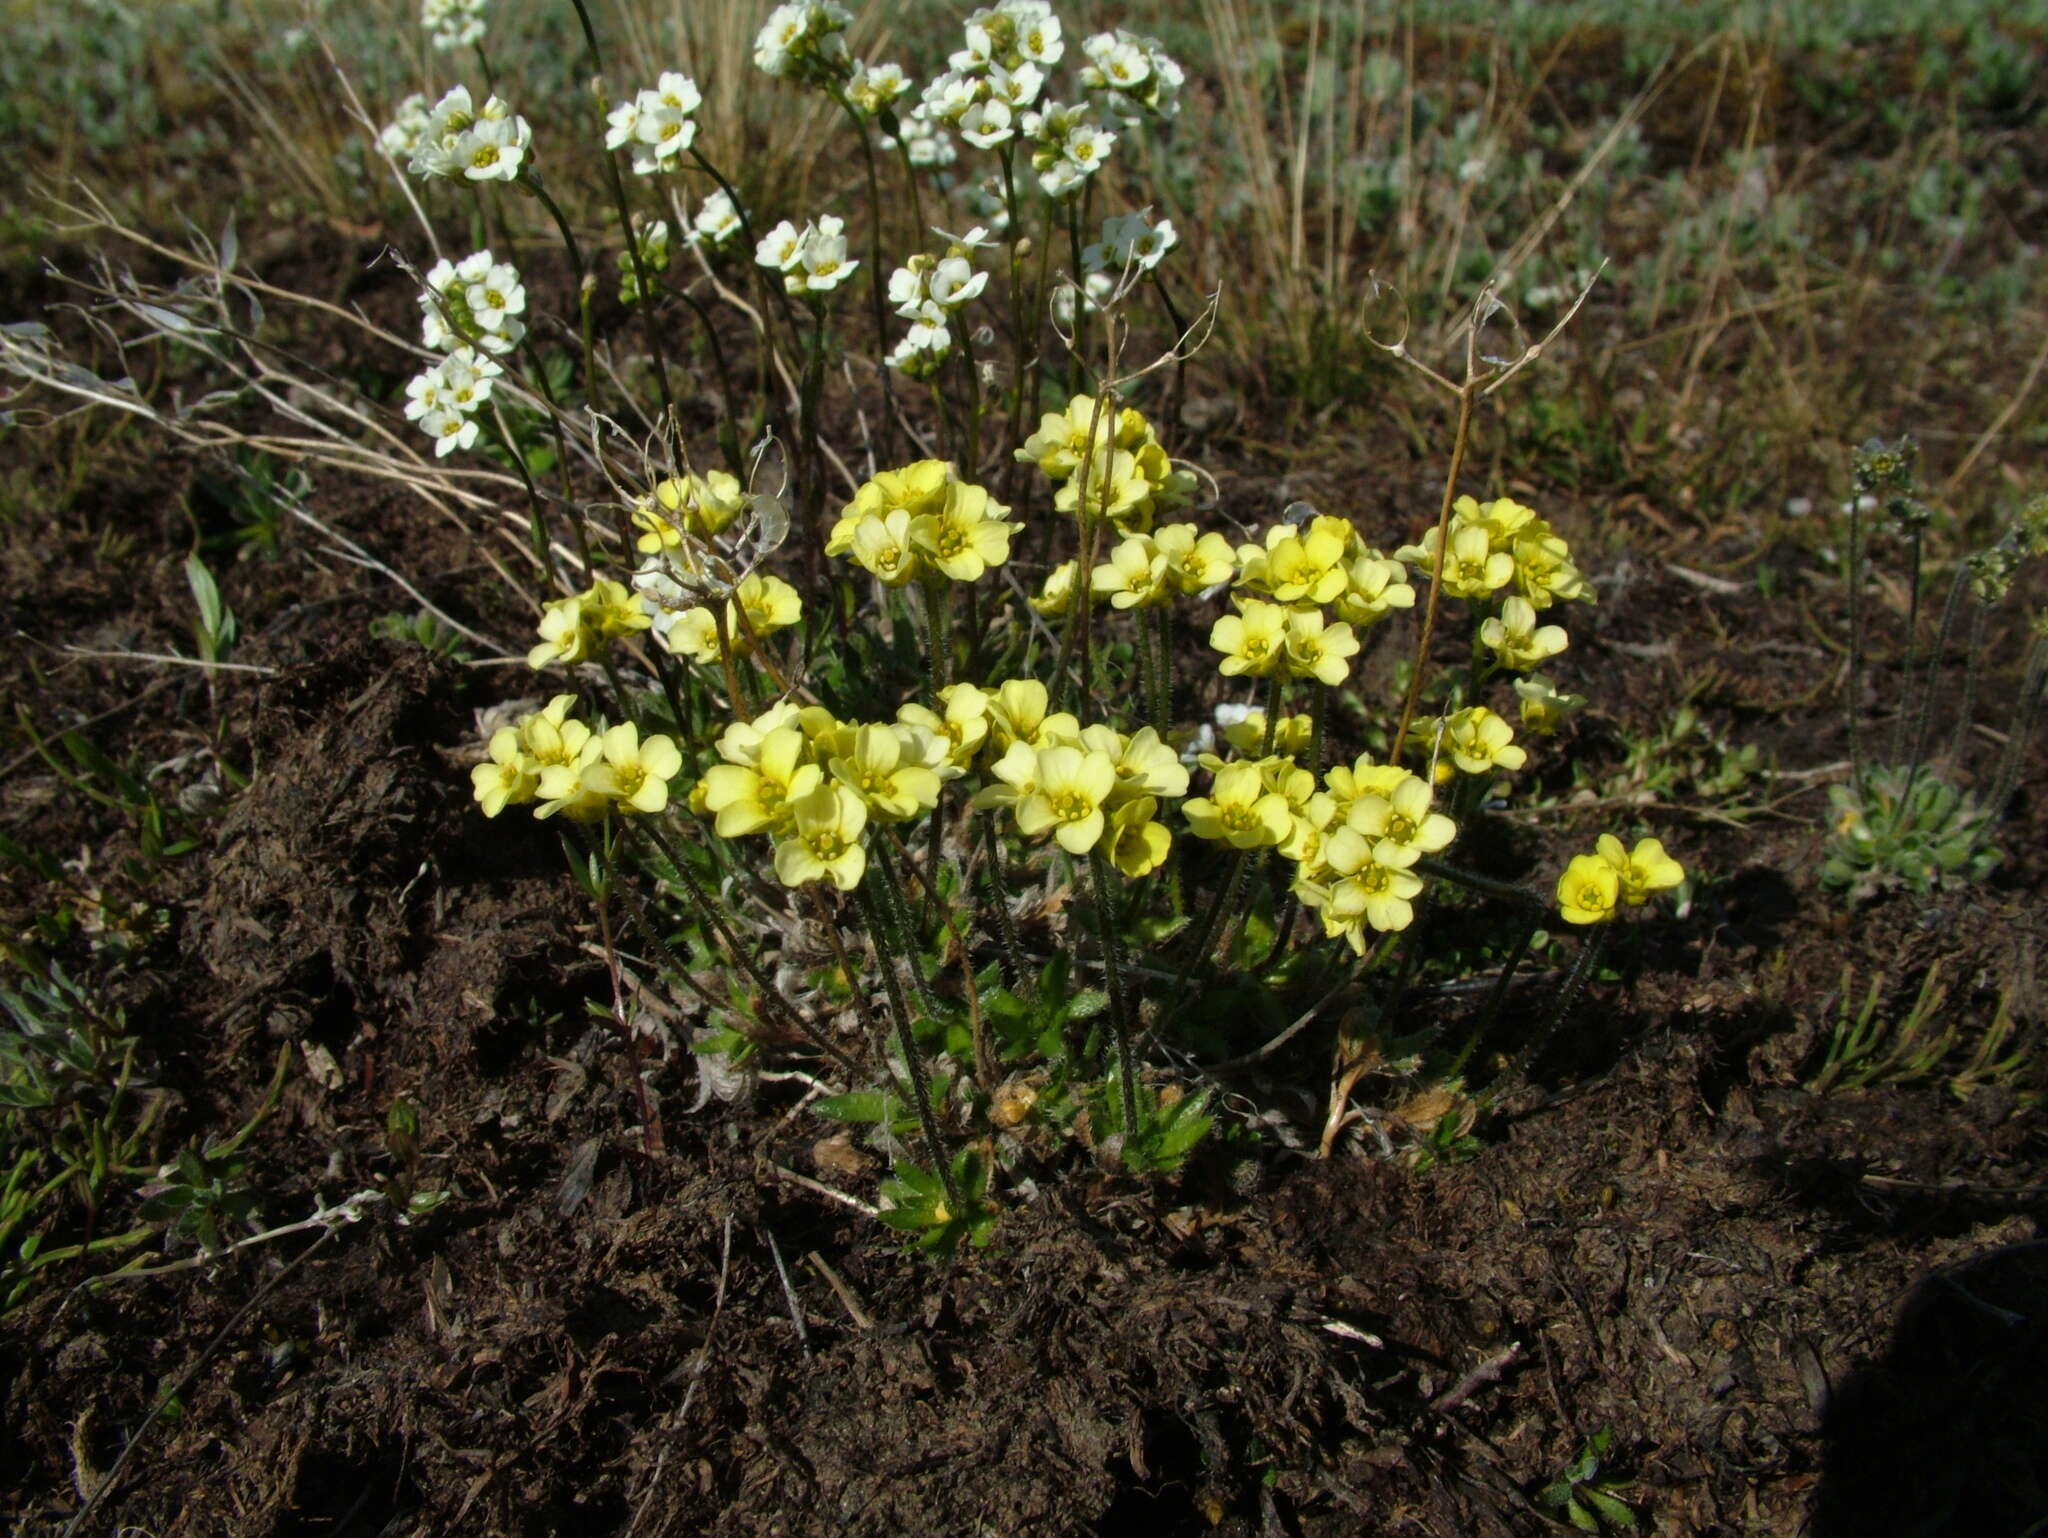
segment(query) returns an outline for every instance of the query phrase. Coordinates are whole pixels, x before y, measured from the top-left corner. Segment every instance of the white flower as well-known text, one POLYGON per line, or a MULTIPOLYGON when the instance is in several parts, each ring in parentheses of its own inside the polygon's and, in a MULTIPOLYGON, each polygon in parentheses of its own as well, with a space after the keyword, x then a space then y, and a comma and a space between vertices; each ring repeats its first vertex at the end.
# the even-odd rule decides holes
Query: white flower
POLYGON ((472 316, 484 331, 498 331, 508 316, 523 313, 526 306, 526 296, 518 272, 508 264, 493 264, 481 279, 468 287, 465 296, 472 316))
POLYGON ((940 260, 929 275, 928 290, 931 302, 944 311, 956 310, 980 294, 987 286, 989 275, 986 271, 976 271, 965 256, 949 256, 940 260))
POLYGON ((421 8, 421 26, 428 32, 431 46, 442 52, 453 51, 481 41, 485 33, 484 0, 423 0, 421 8))
POLYGON ((949 329, 942 324, 919 322, 912 325, 905 336, 890 353, 886 360, 891 366, 915 378, 929 378, 950 354, 952 343, 949 329))
POLYGON ((1103 224, 1101 241, 1084 248, 1083 267, 1091 271, 1111 270, 1118 272, 1134 267, 1140 271, 1150 271, 1177 242, 1177 233, 1168 219, 1153 226, 1142 212, 1108 218, 1103 224))
POLYGON ((1017 51, 1023 58, 1044 68, 1049 68, 1059 62, 1064 53, 1061 24, 1047 7, 1045 14, 1028 22, 1019 21, 1016 38, 1017 51))
POLYGON ((785 219, 772 228, 757 244, 756 259, 758 265, 788 273, 800 265, 803 237, 791 221, 785 219))
POLYGON ((1043 73, 1033 64, 1026 62, 1018 65, 1014 70, 997 67, 991 70, 988 77, 991 93, 1016 108, 1027 107, 1036 102, 1042 90, 1044 81, 1043 73))
POLYGON ((450 151, 463 176, 474 181, 495 180, 510 182, 517 180, 531 140, 531 129, 524 118, 502 113, 493 115, 488 108, 498 102, 495 96, 487 105, 485 113, 469 128, 456 136, 450 151))
POLYGON ((729 196, 722 190, 709 193, 699 206, 685 241, 692 245, 707 245, 714 249, 722 248, 741 228, 738 212, 729 196))
POLYGON ((1094 126, 1081 126, 1068 135, 1063 148, 1064 157, 1084 173, 1090 173, 1099 168, 1109 154, 1117 139, 1115 134, 1094 126))
POLYGON ((437 364, 411 379, 406 386, 408 400, 403 412, 408 420, 417 421, 444 406, 445 383, 440 365, 437 364))
POLYGON ((899 267, 892 273, 887 286, 887 298, 897 314, 905 319, 938 321, 943 315, 931 301, 928 288, 930 257, 915 257, 912 265, 899 267))
POLYGON ((1090 62, 1079 74, 1087 90, 1104 93, 1112 109, 1129 120, 1149 114, 1167 119, 1177 114, 1184 73, 1179 65, 1166 54, 1157 40, 1123 30, 1092 36, 1083 43, 1082 50, 1090 62))
POLYGON ((429 122, 429 109, 424 95, 416 93, 406 97, 398 106, 393 121, 383 129, 379 137, 379 144, 385 154, 394 159, 409 158, 417 152, 429 122))
POLYGON ((479 430, 474 419, 455 410, 443 408, 429 412, 420 419, 419 426, 435 440, 434 451, 437 457, 445 457, 456 449, 468 449, 476 440, 479 430))
POLYGON ((993 246, 997 243, 984 225, 975 225, 962 234, 955 235, 933 226, 933 232, 950 245, 969 253, 980 248, 993 246))
POLYGON ((456 349, 441 365, 439 371, 442 380, 441 405, 467 415, 472 413, 490 396, 494 380, 502 374, 501 366, 470 348, 456 349))
POLYGON ((992 97, 968 107, 957 120, 957 128, 962 138, 978 148, 991 149, 1015 137, 1010 104, 998 98, 992 97))
POLYGON ((847 99, 863 117, 872 119, 910 91, 911 83, 902 67, 894 63, 867 64, 857 62, 844 88, 847 99))
POLYGON ((785 285, 790 293, 826 293, 847 280, 861 263, 847 260, 847 243, 843 233, 843 220, 827 215, 807 228, 800 243, 800 271, 786 272, 785 285))
POLYGON ((605 147, 608 151, 615 151, 623 147, 635 138, 638 121, 639 101, 637 97, 618 105, 608 114, 605 147))
POLYGON ((849 76, 852 68, 843 33, 852 18, 848 9, 832 0, 795 0, 775 7, 757 35, 754 53, 756 66, 772 76, 810 84, 839 84, 849 76))
POLYGON ((455 141, 477 121, 472 98, 466 87, 458 85, 447 92, 436 104, 420 132, 408 168, 417 176, 450 178, 462 174, 462 167, 455 154, 455 141))

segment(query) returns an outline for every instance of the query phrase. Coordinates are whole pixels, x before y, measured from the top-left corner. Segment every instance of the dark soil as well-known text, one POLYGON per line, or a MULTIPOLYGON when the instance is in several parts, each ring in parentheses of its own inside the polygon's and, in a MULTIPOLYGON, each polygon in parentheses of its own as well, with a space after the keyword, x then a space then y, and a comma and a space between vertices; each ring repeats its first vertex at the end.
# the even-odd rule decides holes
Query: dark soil
MULTIPOLYGON (((4 689, 46 736, 74 727, 199 810, 200 848, 179 860, 141 862, 133 822, 77 795, 31 749, 10 753, 0 832, 73 862, 65 883, 17 882, 0 903, 10 934, 87 890, 140 951, 118 986, 167 1107, 161 1150, 241 1125, 286 1053, 284 1098, 250 1146, 262 1217, 281 1225, 393 1177, 384 1118, 400 1092, 420 1111, 421 1183, 456 1195, 411 1227, 380 1213, 190 1270, 86 1290, 72 1269, 0 1323, 6 1523, 51 1532, 98 1493, 90 1530, 212 1535, 535 1534, 1530 1534, 1560 1527, 1541 1495, 1602 1432, 1614 1439, 1600 1477, 1658 1533, 2014 1535, 2048 1517, 2048 1138, 2015 1084, 1953 1098, 1939 1081, 1812 1093, 1847 964, 1901 1010, 1938 960, 1962 1040, 1975 1041, 2002 995, 2039 1041, 2031 965, 2047 935, 2040 802, 2016 807, 1997 876, 1927 907, 1896 897, 1851 915, 1816 883, 1822 779, 1785 778, 1762 816, 1735 824, 1684 799, 1646 813, 1702 882, 1689 914, 1655 922, 1587 995, 1465 1160, 1410 1170, 1360 1131, 1326 1159, 1246 1141, 1159 1186, 1101 1175, 1074 1150, 1005 1202, 997 1245, 944 1266, 904 1251, 832 1190, 872 1201, 880 1163, 797 1112, 801 1086, 779 1081, 701 1108, 690 1054, 656 1054, 664 1148, 649 1152, 628 1051, 585 1002, 610 996, 601 950, 547 827, 475 816, 467 788, 480 708, 531 682, 365 636, 398 596, 295 530, 277 553, 219 565, 247 638, 234 656, 275 673, 214 677, 66 653, 187 646, 190 606, 180 565, 196 468, 126 436, 105 444, 49 524, 4 523, 4 689)), ((1782 553, 1820 620, 1671 573, 1741 553, 1623 522, 1604 531, 1559 511, 1603 586, 1558 674, 1597 704, 1550 762, 1604 765, 1690 698, 1710 730, 1793 773, 1839 760, 1838 591, 1782 553)), ((1354 508, 1383 544, 1433 505, 1426 464, 1380 465, 1345 443, 1296 470, 1229 442, 1213 445, 1233 512, 1257 521, 1294 496, 1354 508)), ((476 623, 521 632, 460 540, 385 492, 329 485, 322 512, 476 623)), ((1497 819, 1474 840, 1511 873, 1545 871, 1607 823, 1599 811, 1497 819)), ((1239 1109, 1319 1113, 1329 1076, 1327 1029, 1235 1089, 1239 1109)), ((1510 1048, 1541 1019, 1556 974, 1537 974, 1498 1032, 1510 1048)), ((1454 1026, 1467 1004, 1418 996, 1416 1025, 1454 1026)), ((15 473, 55 477, 61 449, 41 442, 15 473)))

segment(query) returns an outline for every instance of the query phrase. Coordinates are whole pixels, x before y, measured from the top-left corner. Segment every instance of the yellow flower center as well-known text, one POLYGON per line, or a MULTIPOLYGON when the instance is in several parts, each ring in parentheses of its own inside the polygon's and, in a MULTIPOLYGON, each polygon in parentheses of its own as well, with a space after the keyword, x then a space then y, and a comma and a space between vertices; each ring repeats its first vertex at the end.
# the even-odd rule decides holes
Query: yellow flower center
POLYGON ((1251 830, 1255 825, 1255 819, 1250 806, 1242 803, 1236 803, 1219 808, 1219 820, 1222 826, 1233 832, 1241 832, 1251 830))
POLYGON ((811 834, 806 841, 814 857, 822 863, 831 864, 844 856, 847 846, 843 837, 835 830, 827 830, 811 834))
POLYGON ((495 146, 486 144, 478 146, 473 155, 472 162, 473 166, 482 168, 495 165, 499 159, 499 152, 495 146))
POLYGON ((1095 807, 1084 793, 1069 790, 1049 793, 1048 803, 1056 819, 1064 823, 1076 823, 1084 821, 1094 814, 1095 807))
POLYGON ((963 531, 955 524, 947 523, 940 526, 935 537, 935 548, 941 559, 950 559, 964 552, 967 547, 967 540, 963 531))

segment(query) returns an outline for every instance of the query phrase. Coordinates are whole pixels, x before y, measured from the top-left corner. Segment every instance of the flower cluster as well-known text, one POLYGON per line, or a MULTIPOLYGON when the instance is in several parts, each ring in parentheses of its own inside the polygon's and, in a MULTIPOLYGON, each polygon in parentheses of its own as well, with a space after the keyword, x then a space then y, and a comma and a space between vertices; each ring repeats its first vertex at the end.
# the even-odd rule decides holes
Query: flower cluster
POLYGON ((1158 40, 1121 29, 1089 37, 1081 46, 1088 63, 1080 73, 1083 86, 1100 97, 1106 109, 1131 122, 1146 116, 1167 119, 1177 116, 1185 72, 1165 51, 1158 40))
POLYGON ((1442 566, 1441 579, 1448 595, 1473 600, 1491 599, 1509 587, 1535 611, 1547 610, 1555 603, 1593 597, 1564 540, 1532 510, 1505 497, 1483 505, 1468 495, 1456 500, 1448 527, 1449 558, 1440 563, 1438 530, 1431 528, 1419 543, 1396 550, 1396 558, 1430 574, 1442 566))
POLYGON ((947 237, 950 243, 945 256, 916 255, 891 275, 887 295, 897 314, 913 323, 907 335, 889 355, 889 364, 917 378, 929 377, 952 351, 951 320, 966 304, 986 290, 990 274, 974 267, 971 253, 989 242, 985 228, 977 226, 959 237, 947 237))
POLYGON ((1108 560, 1091 571, 1091 590, 1118 609, 1153 608, 1167 605, 1176 597, 1197 597, 1232 580, 1238 567, 1228 542, 1218 533, 1200 533, 1192 522, 1157 526, 1150 533, 1130 534, 1111 551, 1108 560))
POLYGON ((1555 893, 1561 916, 1571 924, 1588 925, 1611 921, 1620 905, 1641 906, 1655 893, 1679 886, 1685 879, 1684 867, 1665 852, 1660 840, 1652 838, 1639 841, 1632 850, 1626 850, 1617 837, 1604 833, 1598 840, 1595 854, 1575 856, 1558 879, 1555 893))
POLYGON ((471 447, 480 432, 474 416, 491 394, 493 382, 503 371, 498 364, 465 345, 408 382, 405 414, 433 439, 437 458, 471 447))
POLYGON ((1237 614, 1222 616, 1211 630, 1210 645, 1224 655, 1218 669, 1226 676, 1312 678, 1332 687, 1349 677, 1350 659, 1361 650, 1356 631, 1378 623, 1397 610, 1413 607, 1415 595, 1400 564, 1366 545, 1348 519, 1317 515, 1303 527, 1284 522, 1268 527, 1262 542, 1245 544, 1236 552, 1237 614), (1339 616, 1332 623, 1325 608, 1339 616))
POLYGON ((753 55, 756 66, 769 75, 803 84, 835 87, 848 78, 853 67, 843 32, 852 20, 851 12, 833 0, 795 0, 775 7, 757 35, 753 55))
POLYGON ((438 51, 449 52, 481 42, 486 30, 484 16, 486 0, 421 0, 421 26, 428 33, 431 46, 438 51))
POLYGON ((467 87, 458 85, 447 92, 429 113, 413 144, 409 168, 414 175, 429 178, 516 182, 526 166, 532 137, 530 124, 494 94, 478 110, 467 87))
POLYGON ((1054 504, 1062 511, 1093 519, 1105 519, 1126 534, 1149 532, 1158 518, 1191 504, 1197 482, 1191 472, 1175 468, 1143 415, 1131 408, 1099 407, 1094 396, 1076 395, 1062 412, 1044 413, 1038 430, 1016 451, 1019 462, 1034 463, 1059 486, 1054 504))
MULTIPOLYGON (((664 649, 708 667, 722 661, 720 616, 686 590, 657 560, 650 560, 634 578, 634 589, 655 608, 652 631, 664 649)), ((781 579, 764 573, 748 573, 733 587, 732 596, 724 601, 722 632, 726 648, 735 660, 751 655, 760 641, 801 621, 801 601, 795 589, 781 579)))
POLYGON ((395 160, 410 160, 417 152, 431 121, 431 109, 426 97, 420 93, 413 93, 404 98, 395 111, 393 120, 380 131, 378 144, 385 154, 395 160))
POLYGON ((472 768, 473 795, 487 817, 495 817, 509 805, 535 803, 535 817, 548 818, 559 813, 574 821, 599 821, 612 811, 654 815, 667 807, 670 782, 682 768, 682 755, 673 740, 663 734, 642 738, 632 722, 594 728, 569 716, 577 697, 561 693, 547 707, 493 733, 488 746, 488 759, 472 768))
POLYGON ((1151 271, 1178 242, 1178 235, 1171 221, 1162 218, 1157 224, 1151 223, 1147 211, 1109 217, 1103 223, 1100 240, 1084 247, 1081 258, 1084 272, 1119 274, 1129 271, 1151 271))
POLYGON ((1009 509, 993 500, 985 488, 959 480, 950 463, 926 459, 893 471, 883 471, 862 485, 837 519, 824 548, 829 556, 847 556, 889 587, 901 586, 928 573, 958 582, 973 582, 1008 559, 1010 541, 1021 526, 1004 520, 1009 509))
POLYGON ((693 247, 721 250, 743 229, 739 211, 728 194, 721 190, 708 194, 701 202, 684 237, 685 243, 693 247))
POLYGON ((693 144, 697 128, 693 115, 701 104, 701 95, 693 79, 674 71, 662 73, 655 88, 640 90, 635 97, 612 110, 607 119, 606 150, 631 147, 633 171, 641 176, 667 170, 693 144))
POLYGON ((995 755, 986 767, 993 780, 972 799, 976 810, 1009 810, 1021 835, 1032 839, 1049 833, 1068 854, 1083 855, 1099 849, 1123 875, 1135 879, 1158 869, 1171 849, 1171 833, 1157 819, 1162 801, 1186 796, 1190 774, 1173 749, 1148 726, 1128 736, 1100 723, 1083 728, 1067 713, 1048 714, 1045 686, 1033 680, 1012 680, 981 699, 990 725, 988 740, 995 755))
POLYGON ((827 214, 799 229, 789 220, 783 220, 758 242, 755 259, 759 265, 782 273, 786 290, 793 295, 824 295, 847 280, 861 263, 848 258, 843 219, 827 214))
POLYGON ((649 630, 653 621, 647 609, 633 591, 617 581, 599 578, 586 591, 545 603, 538 627, 540 642, 529 651, 528 662, 535 670, 554 664, 572 665, 597 657, 617 638, 649 630))
POLYGON ((425 276, 426 288, 420 295, 423 341, 427 347, 445 351, 468 347, 499 356, 513 352, 525 335, 526 293, 518 271, 511 264, 498 262, 490 250, 473 253, 458 264, 442 258, 425 276))
POLYGON ((1106 162, 1117 141, 1117 135, 1098 122, 1089 107, 1048 102, 1036 111, 1025 115, 1021 125, 1032 144, 1032 167, 1043 194, 1062 200, 1074 196, 1106 162))
POLYGON ((936 807, 942 783, 960 775, 947 735, 913 719, 882 723, 840 722, 825 708, 784 702, 748 722, 730 725, 715 744, 722 763, 707 771, 691 799, 726 839, 764 833, 775 843, 775 874, 788 887, 826 880, 842 891, 857 887, 868 863, 862 835, 867 826, 903 823, 936 807))
POLYGON ((895 102, 909 93, 913 85, 900 65, 890 62, 871 64, 857 61, 843 88, 847 103, 863 120, 874 120, 891 111, 895 102))
POLYGON ((1377 764, 1363 756, 1347 768, 1333 769, 1325 778, 1324 790, 1296 815, 1315 829, 1291 852, 1297 867, 1294 889, 1306 908, 1316 912, 1328 937, 1342 937, 1355 951, 1364 952, 1366 931, 1390 932, 1406 928, 1413 919, 1413 901, 1423 885, 1411 868, 1421 859, 1445 849, 1457 835, 1452 819, 1433 810, 1430 789, 1423 779, 1397 766, 1377 764))

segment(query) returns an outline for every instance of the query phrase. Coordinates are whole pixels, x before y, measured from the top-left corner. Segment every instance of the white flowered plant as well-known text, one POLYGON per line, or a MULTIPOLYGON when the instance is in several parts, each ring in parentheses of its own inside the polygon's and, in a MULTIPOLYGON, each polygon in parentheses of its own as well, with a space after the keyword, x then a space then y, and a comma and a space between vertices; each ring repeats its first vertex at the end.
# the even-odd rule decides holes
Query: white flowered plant
POLYGON ((409 165, 412 174, 428 178, 517 181, 526 166, 532 137, 529 123, 498 96, 489 96, 479 111, 467 87, 458 85, 441 97, 421 131, 409 165))
POLYGON ((633 172, 643 176, 666 170, 694 143, 697 126, 693 117, 703 98, 693 79, 676 71, 663 72, 654 88, 640 90, 631 101, 622 103, 608 115, 605 145, 608 150, 631 147, 633 172))
POLYGON ((729 196, 722 190, 709 193, 700 204, 684 237, 685 244, 714 251, 722 249, 743 230, 738 210, 729 196))
POLYGON ((526 293, 515 266, 497 261, 488 249, 474 253, 456 264, 444 258, 426 273, 426 290, 420 295, 424 345, 441 351, 473 348, 499 356, 513 351, 526 334, 521 316, 526 308, 526 293))
POLYGON ((471 447, 480 433, 475 414, 490 397, 494 380, 503 373, 500 365, 469 347, 461 347, 408 382, 405 414, 433 439, 436 457, 471 447))
POLYGON ((393 119, 379 134, 379 144, 384 153, 395 160, 408 160, 416 154, 429 124, 431 110, 425 96, 419 92, 406 96, 396 109, 393 119))
POLYGON ((828 214, 798 230, 790 220, 782 221, 757 243, 756 260, 758 264, 783 274, 786 291, 794 295, 825 294, 849 279, 861 263, 848 258, 843 219, 828 214))
POLYGON ((486 0, 421 0, 421 26, 429 35, 429 43, 436 51, 449 52, 481 42, 486 32, 485 13, 486 0))
POLYGON ((1095 35, 1083 42, 1082 51, 1089 61, 1080 74, 1084 88, 1098 95, 1106 109, 1130 123, 1147 116, 1169 119, 1177 114, 1185 72, 1165 51, 1157 39, 1120 29, 1095 35))
POLYGON ((756 66, 771 76, 811 85, 840 87, 852 73, 854 66, 843 34, 852 14, 833 0, 800 0, 777 6, 758 33, 753 56, 756 66))
POLYGON ((1178 242, 1178 236, 1170 220, 1163 219, 1155 225, 1150 221, 1147 211, 1109 217, 1103 224, 1100 240, 1085 247, 1082 253, 1082 263, 1085 271, 1119 273, 1126 270, 1151 271, 1178 242))

